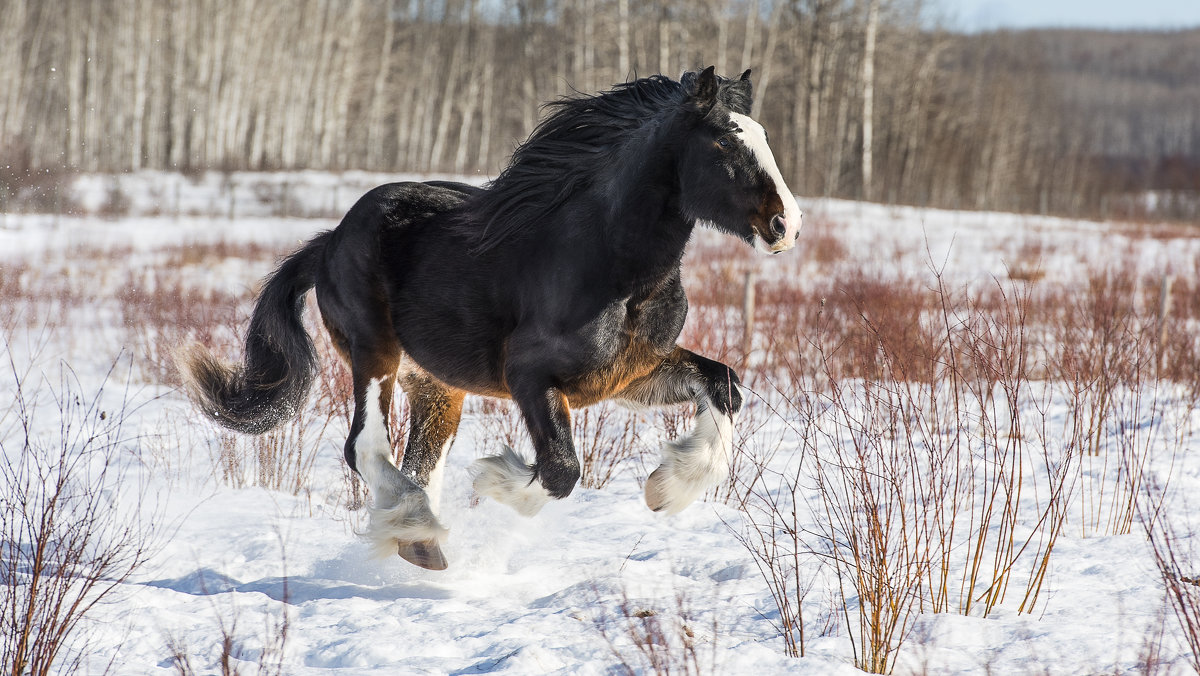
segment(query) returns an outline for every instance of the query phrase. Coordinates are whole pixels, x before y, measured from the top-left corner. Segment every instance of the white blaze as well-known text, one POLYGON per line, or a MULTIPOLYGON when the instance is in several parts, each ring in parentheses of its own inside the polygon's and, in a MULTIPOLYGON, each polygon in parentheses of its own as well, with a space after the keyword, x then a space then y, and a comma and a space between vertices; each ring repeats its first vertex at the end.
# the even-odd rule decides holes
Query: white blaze
MULTIPOLYGON (((740 129, 736 134, 751 151, 759 165, 772 179, 784 208, 784 216, 787 228, 783 237, 766 251, 776 253, 792 248, 802 224, 803 213, 799 207, 792 192, 788 189, 767 142, 765 131, 759 123, 746 115, 730 112, 730 118, 740 129)), ((764 243, 760 239, 756 241, 756 246, 763 248, 764 243)))

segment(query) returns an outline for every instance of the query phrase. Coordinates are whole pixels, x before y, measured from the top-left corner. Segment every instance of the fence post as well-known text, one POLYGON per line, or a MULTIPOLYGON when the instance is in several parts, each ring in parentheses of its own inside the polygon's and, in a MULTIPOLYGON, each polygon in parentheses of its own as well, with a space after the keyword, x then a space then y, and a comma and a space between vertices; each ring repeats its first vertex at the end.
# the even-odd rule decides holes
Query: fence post
POLYGON ((1159 333, 1158 338, 1158 363, 1160 370, 1165 368, 1165 353, 1167 338, 1167 321, 1170 310, 1170 298, 1173 279, 1171 275, 1164 273, 1161 280, 1158 310, 1159 333))

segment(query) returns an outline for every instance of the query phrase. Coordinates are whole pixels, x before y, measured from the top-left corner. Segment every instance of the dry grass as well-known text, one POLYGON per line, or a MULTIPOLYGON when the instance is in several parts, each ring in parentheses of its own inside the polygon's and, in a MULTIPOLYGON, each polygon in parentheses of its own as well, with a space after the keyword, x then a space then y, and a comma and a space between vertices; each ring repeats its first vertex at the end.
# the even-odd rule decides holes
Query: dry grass
POLYGON ((102 406, 103 385, 94 393, 86 392, 69 368, 63 365, 58 384, 32 382, 9 361, 14 396, 1 437, 15 448, 0 440, 0 661, 8 675, 21 676, 71 672, 83 668, 88 646, 86 619, 102 601, 113 595, 150 556, 156 536, 153 507, 143 503, 138 486, 118 459, 132 440, 125 434, 124 423, 133 412, 126 397, 114 411, 102 406), (58 414, 57 431, 48 435, 41 415, 58 414), (123 509, 117 496, 133 500, 136 510, 123 509), (36 404, 42 398, 52 399, 52 405, 36 404))
POLYGON ((626 463, 636 459, 645 449, 638 441, 638 421, 636 415, 628 411, 624 411, 609 403, 593 406, 573 413, 573 435, 581 466, 581 485, 586 488, 601 489, 616 477, 626 463))
POLYGON ((1187 655, 1188 667, 1200 674, 1200 559, 1196 555, 1193 532, 1180 533, 1175 526, 1177 517, 1165 507, 1169 486, 1156 480, 1149 480, 1143 484, 1137 498, 1138 520, 1149 543, 1154 562, 1163 582, 1167 607, 1171 609, 1183 642, 1188 649, 1187 655))
POLYGON ((279 614, 270 616, 264 631, 252 637, 251 641, 259 646, 251 649, 244 648, 245 636, 239 629, 240 613, 236 606, 224 611, 213 605, 220 642, 216 654, 210 656, 211 665, 198 671, 193 662, 196 652, 179 639, 171 636, 167 637, 168 663, 181 676, 195 676, 199 673, 219 673, 223 676, 283 676, 291 672, 285 658, 291 627, 290 595, 286 551, 280 538, 280 558, 283 571, 280 581, 279 614))
POLYGON ((718 626, 715 614, 710 624, 704 625, 687 594, 677 589, 667 605, 656 599, 631 600, 627 590, 622 589, 615 609, 610 609, 610 604, 597 590, 594 605, 599 609, 592 621, 604 639, 617 662, 612 672, 634 676, 640 674, 698 676, 717 673, 718 626))
POLYGON ((844 316, 820 317, 804 351, 817 354, 817 369, 792 370, 777 391, 782 419, 794 421, 802 455, 784 475, 762 462, 746 501, 750 532, 742 536, 773 592, 780 613, 785 646, 790 655, 804 652, 802 607, 808 586, 801 562, 807 558, 827 566, 840 592, 844 624, 853 641, 856 664, 867 671, 889 673, 918 611, 988 615, 1017 585, 1018 611, 1034 612, 1057 538, 1062 533, 1074 479, 1072 454, 1033 456, 1034 449, 1046 447, 1028 441, 1048 424, 1029 381, 1029 288, 998 285, 992 294, 952 293, 937 274, 933 284, 910 297, 894 292, 866 293, 860 279, 854 281, 849 307, 859 307, 859 327, 848 328, 844 316), (808 520, 819 524, 816 533, 802 531, 808 520))

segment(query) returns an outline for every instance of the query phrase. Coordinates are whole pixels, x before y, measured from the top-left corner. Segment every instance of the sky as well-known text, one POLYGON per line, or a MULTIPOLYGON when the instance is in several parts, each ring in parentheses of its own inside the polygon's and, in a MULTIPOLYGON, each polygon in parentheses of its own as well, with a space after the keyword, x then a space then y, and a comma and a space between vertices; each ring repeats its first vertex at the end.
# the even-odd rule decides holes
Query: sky
POLYGON ((1200 0, 943 0, 942 5, 951 24, 972 31, 1000 28, 1053 27, 1127 28, 1153 29, 1158 28, 1179 28, 1200 26, 1200 0))

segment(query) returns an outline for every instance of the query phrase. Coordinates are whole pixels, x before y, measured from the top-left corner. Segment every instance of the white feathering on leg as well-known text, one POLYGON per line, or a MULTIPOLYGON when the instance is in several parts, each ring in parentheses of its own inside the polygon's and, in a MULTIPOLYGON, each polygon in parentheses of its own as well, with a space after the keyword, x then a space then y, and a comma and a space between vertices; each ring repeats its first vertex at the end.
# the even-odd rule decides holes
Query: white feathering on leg
POLYGON ((551 498, 548 492, 535 478, 532 467, 511 447, 505 446, 500 454, 481 458, 472 463, 470 470, 474 476, 473 487, 478 494, 488 497, 511 507, 524 517, 534 516, 551 498))
POLYGON ((403 544, 416 542, 441 542, 449 531, 440 523, 432 510, 427 493, 409 478, 403 476, 391 460, 391 448, 382 412, 378 404, 381 393, 380 380, 371 380, 367 386, 363 428, 355 441, 356 467, 371 491, 373 505, 368 511, 371 519, 362 535, 369 541, 373 555, 380 557, 395 555, 403 544))
POLYGON ((437 462, 429 474, 425 489, 431 508, 435 515, 440 514, 441 499, 445 468, 448 451, 454 440, 452 435, 443 445, 437 462))
POLYGON ((398 548, 407 543, 432 543, 441 542, 448 535, 448 529, 441 525, 431 508, 428 499, 423 490, 404 494, 395 505, 387 508, 368 508, 370 520, 366 529, 362 534, 370 543, 372 557, 380 559, 396 555, 398 548))
POLYGON ((700 407, 692 432, 684 438, 664 445, 662 463, 649 477, 645 486, 645 501, 652 510, 673 514, 678 513, 702 495, 708 489, 728 476, 733 444, 733 417, 721 413, 711 404, 700 407))

